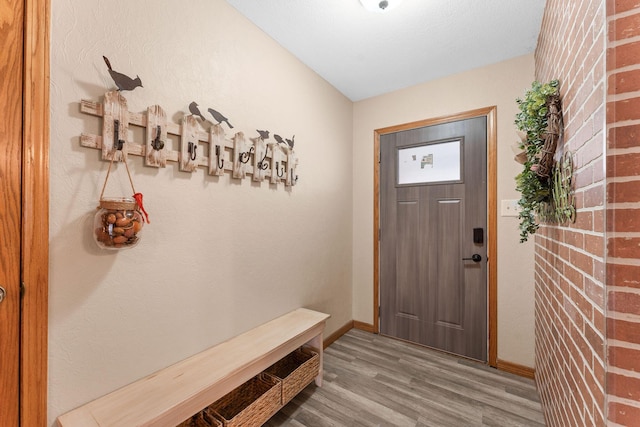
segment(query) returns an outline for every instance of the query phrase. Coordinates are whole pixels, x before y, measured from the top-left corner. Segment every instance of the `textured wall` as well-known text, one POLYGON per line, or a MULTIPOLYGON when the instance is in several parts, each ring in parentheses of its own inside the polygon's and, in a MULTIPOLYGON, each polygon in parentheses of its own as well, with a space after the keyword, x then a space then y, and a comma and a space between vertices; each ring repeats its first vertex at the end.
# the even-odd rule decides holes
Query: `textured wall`
MULTIPOLYGON (((59 414, 266 321, 301 306, 331 313, 326 333, 332 333, 352 319, 352 224, 352 103, 221 0, 153 1, 52 0, 51 81, 51 150, 49 424, 59 414), (203 167, 193 174, 180 172, 175 162, 162 169, 144 167, 142 157, 131 156, 129 164, 137 190, 143 192, 152 223, 144 228, 138 247, 119 253, 98 250, 91 238, 91 224, 108 164, 99 160, 99 151, 79 146, 80 133, 99 133, 101 119, 79 113, 80 99, 100 100, 106 90, 114 87, 101 56, 108 56, 115 69, 141 77, 144 87, 125 94, 131 111, 139 112, 156 103, 163 107, 173 122, 178 123, 192 100, 219 109, 228 116, 236 129, 254 138, 256 129, 267 129, 295 139, 299 160, 299 184, 290 191, 278 186, 207 176, 203 167)), ((130 195, 125 169, 120 164, 110 179, 105 195, 130 195)), ((141 130, 133 134, 140 141, 141 130)))
MULTIPOLYGON (((521 57, 418 85, 388 94, 354 103, 354 183, 353 200, 354 264, 353 273, 354 295, 354 319, 373 324, 373 243, 372 239, 373 221, 373 137, 375 129, 497 105, 498 163, 498 200, 519 198, 514 179, 521 167, 513 159, 512 144, 519 140, 513 123, 517 109, 516 98, 522 95, 533 79, 533 54, 521 57)), ((534 366, 533 309, 533 243, 519 244, 518 218, 498 216, 498 357, 502 360, 530 367, 534 366)))
POLYGON ((564 119, 564 145, 558 149, 572 152, 575 168, 576 222, 567 226, 542 226, 536 237, 536 377, 548 426, 601 426, 604 421, 605 345, 604 238, 604 134, 605 110, 604 99, 605 77, 605 18, 604 1, 574 1, 548 0, 536 53, 536 78, 543 83, 555 78, 560 80, 564 119))
POLYGON ((607 314, 608 365, 607 372, 608 420, 616 425, 640 426, 640 263, 640 155, 638 151, 640 128, 640 2, 625 0, 607 2, 608 29, 607 71, 608 77, 607 100, 607 314))

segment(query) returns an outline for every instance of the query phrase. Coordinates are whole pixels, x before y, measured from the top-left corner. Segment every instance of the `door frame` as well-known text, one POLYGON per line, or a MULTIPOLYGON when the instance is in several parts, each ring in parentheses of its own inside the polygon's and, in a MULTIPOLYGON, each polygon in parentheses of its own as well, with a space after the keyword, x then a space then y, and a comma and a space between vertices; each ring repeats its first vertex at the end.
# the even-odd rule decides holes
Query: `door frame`
POLYGON ((23 115, 22 206, 22 244, 21 261, 23 292, 21 312, 20 377, 20 426, 45 426, 47 422, 47 373, 48 351, 48 286, 49 264, 49 173, 50 115, 49 102, 50 64, 49 60, 50 38, 50 0, 24 0, 24 30, 23 115))
POLYGON ((379 204, 380 194, 380 136, 392 133, 479 117, 485 117, 487 121, 487 201, 488 281, 488 364, 493 367, 497 367, 497 224, 497 106, 491 106, 450 115, 397 125, 374 130, 374 217, 373 224, 374 268, 373 329, 375 333, 379 333, 379 306, 380 302, 379 287, 379 256, 380 208, 379 204))

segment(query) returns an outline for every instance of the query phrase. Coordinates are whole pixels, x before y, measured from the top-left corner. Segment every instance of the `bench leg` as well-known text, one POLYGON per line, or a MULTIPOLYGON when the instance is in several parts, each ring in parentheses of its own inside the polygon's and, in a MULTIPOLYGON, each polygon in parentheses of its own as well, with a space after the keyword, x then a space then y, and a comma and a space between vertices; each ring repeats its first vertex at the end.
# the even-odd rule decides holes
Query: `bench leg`
POLYGON ((313 348, 319 355, 319 373, 315 379, 315 383, 318 387, 322 387, 323 367, 323 336, 322 332, 309 341, 309 346, 313 348))

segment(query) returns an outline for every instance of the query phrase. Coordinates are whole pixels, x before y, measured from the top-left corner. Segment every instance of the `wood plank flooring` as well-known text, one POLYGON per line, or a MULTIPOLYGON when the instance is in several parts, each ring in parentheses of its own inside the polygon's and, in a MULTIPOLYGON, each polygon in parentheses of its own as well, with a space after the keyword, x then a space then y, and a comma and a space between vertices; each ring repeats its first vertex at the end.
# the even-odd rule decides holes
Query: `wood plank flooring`
POLYGON ((325 349, 323 387, 318 389, 313 383, 270 419, 266 426, 322 427, 327 426, 412 426, 416 427, 509 426, 545 426, 538 395, 532 380, 499 371, 482 364, 366 332, 353 329, 325 349))

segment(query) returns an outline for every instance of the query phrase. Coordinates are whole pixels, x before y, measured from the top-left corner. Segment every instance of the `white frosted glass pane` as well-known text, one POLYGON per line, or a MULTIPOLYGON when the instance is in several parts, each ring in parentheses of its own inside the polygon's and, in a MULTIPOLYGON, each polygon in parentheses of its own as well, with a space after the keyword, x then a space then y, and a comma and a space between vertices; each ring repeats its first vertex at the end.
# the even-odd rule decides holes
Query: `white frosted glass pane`
POLYGON ((447 142, 424 145, 398 149, 398 184, 431 183, 457 181, 461 181, 461 140, 456 140, 447 142))

